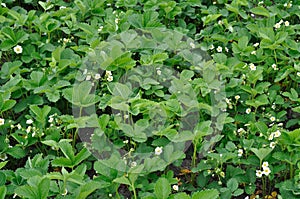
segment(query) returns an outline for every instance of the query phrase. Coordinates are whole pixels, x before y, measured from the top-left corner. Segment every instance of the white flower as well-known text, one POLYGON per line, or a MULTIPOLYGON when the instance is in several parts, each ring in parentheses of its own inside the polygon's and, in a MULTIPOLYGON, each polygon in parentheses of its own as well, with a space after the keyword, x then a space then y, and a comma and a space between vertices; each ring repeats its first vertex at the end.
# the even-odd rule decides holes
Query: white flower
POLYGON ((261 178, 263 173, 262 172, 261 170, 256 170, 256 176, 259 178, 261 178))
POLYGON ((250 63, 249 66, 250 70, 255 71, 256 70, 256 66, 252 63, 250 63))
POLYGON ((240 158, 243 154, 243 149, 239 149, 238 151, 238 155, 240 158))
POLYGON ((276 145, 276 142, 270 142, 270 148, 274 149, 276 145))
POLYGON ((219 20, 218 23, 219 25, 223 25, 224 24, 222 20, 219 20))
POLYGON ((0 126, 3 125, 4 125, 5 121, 5 119, 1 118, 0 119, 0 126))
POLYGON ((297 76, 300 77, 300 72, 297 72, 297 76))
POLYGON ((116 18, 115 21, 116 24, 120 23, 119 22, 119 18, 116 18))
POLYGON ((91 75, 87 75, 86 77, 86 81, 92 80, 91 79, 91 75))
POLYGON ((48 121, 50 123, 52 123, 54 119, 52 118, 54 117, 50 117, 48 121))
POLYGON ((123 142, 124 144, 128 144, 129 142, 129 140, 124 140, 123 142))
POLYGON ((18 54, 22 53, 23 49, 22 50, 22 46, 18 45, 14 47, 14 51, 17 55, 18 54))
POLYGON ((259 43, 256 43, 252 46, 257 47, 259 46, 259 43))
POLYGON ((28 133, 30 132, 32 127, 30 126, 28 126, 26 130, 27 134, 28 133))
POLYGON ((112 197, 113 197, 113 195, 111 193, 107 196, 112 197))
POLYGON ((247 196, 243 199, 249 199, 249 196, 247 196))
POLYGON ((208 48, 211 50, 213 50, 215 48, 213 44, 208 48))
POLYGON ((289 26, 289 24, 290 26, 289 21, 286 21, 284 22, 285 26, 289 26))
POLYGON ((281 27, 280 23, 277 23, 273 26, 277 29, 279 29, 281 27))
POLYGON ((60 6, 59 9, 65 9, 67 7, 63 6, 60 6))
POLYGON ((246 112, 248 115, 251 111, 251 109, 249 108, 248 109, 247 107, 246 112))
POLYGON ((226 98, 225 99, 225 100, 227 104, 231 104, 230 99, 226 98))
POLYGON ((271 173, 271 171, 269 167, 265 167, 264 166, 263 171, 262 173, 267 176, 271 173))
POLYGON ((98 73, 96 73, 94 78, 97 80, 99 80, 101 77, 102 76, 98 73))
POLYGON ((262 1, 258 2, 258 5, 260 5, 264 3, 265 2, 262 1))
POLYGON ((3 7, 7 7, 5 3, 1 3, 2 8, 3 7))
POLYGON ((233 27, 231 26, 229 26, 228 29, 230 32, 233 32, 233 27))
POLYGON ((162 147, 156 147, 155 150, 155 155, 159 155, 163 152, 162 147))
POLYGON ((276 119, 274 116, 271 116, 270 119, 270 121, 274 122, 276 119))
POLYGON ((103 30, 103 26, 101 26, 98 28, 98 32, 101 32, 103 30))
POLYGON ((274 70, 278 70, 277 66, 274 62, 274 64, 271 65, 273 66, 271 66, 274 70))
POLYGON ((239 94, 238 96, 237 94, 235 97, 236 100, 239 100, 240 98, 239 94))
POLYGON ((189 42, 191 43, 189 44, 191 48, 195 48, 195 44, 193 42, 189 42))
POLYGON ((256 51, 252 51, 251 53, 252 55, 256 55, 256 51))
POLYGON ((225 51, 228 52, 229 52, 229 49, 226 47, 225 46, 225 51))
POLYGON ((161 70, 158 69, 156 72, 158 73, 156 74, 160 76, 161 74, 161 70))
POLYGON ((33 120, 32 119, 28 119, 26 122, 26 124, 32 124, 33 122, 33 120))
POLYGON ((266 160, 264 163, 263 161, 262 168, 265 168, 269 166, 268 162, 266 160))
POLYGON ((270 133, 268 140, 273 140, 274 136, 273 132, 271 135, 270 133))
POLYGON ((134 161, 132 162, 131 163, 131 168, 138 166, 136 165, 138 164, 134 161))
POLYGON ((280 137, 281 136, 281 132, 278 130, 273 133, 275 138, 280 137))
POLYGON ((111 82, 112 80, 113 82, 113 76, 108 76, 107 79, 107 81, 111 82))
POLYGON ((274 104, 272 104, 271 108, 274 109, 276 108, 276 105, 274 104))
POLYGON ((172 187, 174 191, 178 191, 179 189, 178 185, 173 185, 172 187))
POLYGON ((17 124, 17 128, 20 130, 22 128, 20 124, 17 124))
POLYGON ((106 74, 104 75, 108 76, 112 76, 112 72, 110 71, 106 71, 106 74))
POLYGON ((219 46, 217 47, 217 51, 221 53, 222 52, 222 48, 223 47, 219 46))

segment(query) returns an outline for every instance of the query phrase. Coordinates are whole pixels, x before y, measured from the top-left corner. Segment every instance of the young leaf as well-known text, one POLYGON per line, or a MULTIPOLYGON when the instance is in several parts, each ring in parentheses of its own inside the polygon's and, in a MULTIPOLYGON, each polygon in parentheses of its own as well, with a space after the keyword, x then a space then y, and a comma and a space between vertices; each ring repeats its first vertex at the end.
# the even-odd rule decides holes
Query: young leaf
POLYGON ((211 189, 209 190, 205 190, 198 192, 197 192, 192 195, 192 199, 217 199, 219 196, 219 192, 215 189, 211 189))
POLYGON ((159 178, 155 185, 154 192, 157 198, 162 199, 167 199, 171 193, 171 187, 169 181, 165 178, 161 178, 163 177, 159 178))

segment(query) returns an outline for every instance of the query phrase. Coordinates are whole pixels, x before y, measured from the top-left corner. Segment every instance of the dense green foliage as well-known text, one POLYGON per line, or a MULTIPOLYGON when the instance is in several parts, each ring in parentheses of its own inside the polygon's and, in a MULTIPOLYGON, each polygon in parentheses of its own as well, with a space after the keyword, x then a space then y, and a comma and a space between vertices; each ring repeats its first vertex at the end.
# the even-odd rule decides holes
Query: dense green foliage
POLYGON ((178 1, 156 0, 74 0, 24 1, 2 0, 0 8, 0 158, 0 199, 11 198, 43 199, 48 198, 121 198, 170 199, 289 198, 300 198, 300 99, 299 95, 300 71, 300 11, 300 1, 269 0, 265 1, 229 0, 203 1, 195 0, 178 1))

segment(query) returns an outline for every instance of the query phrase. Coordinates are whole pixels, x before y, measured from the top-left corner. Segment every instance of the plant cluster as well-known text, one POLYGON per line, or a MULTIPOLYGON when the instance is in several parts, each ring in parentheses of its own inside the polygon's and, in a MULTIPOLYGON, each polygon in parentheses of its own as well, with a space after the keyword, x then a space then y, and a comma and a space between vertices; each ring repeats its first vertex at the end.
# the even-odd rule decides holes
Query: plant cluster
POLYGON ((106 198, 181 199, 280 198, 299 198, 300 192, 300 99, 299 95, 300 71, 300 24, 300 1, 268 0, 264 1, 248 0, 216 0, 212 1, 184 0, 171 1, 161 0, 50 0, 46 1, 28 0, 22 1, 0 0, 0 83, 0 199, 11 198, 43 199, 50 198, 106 198))

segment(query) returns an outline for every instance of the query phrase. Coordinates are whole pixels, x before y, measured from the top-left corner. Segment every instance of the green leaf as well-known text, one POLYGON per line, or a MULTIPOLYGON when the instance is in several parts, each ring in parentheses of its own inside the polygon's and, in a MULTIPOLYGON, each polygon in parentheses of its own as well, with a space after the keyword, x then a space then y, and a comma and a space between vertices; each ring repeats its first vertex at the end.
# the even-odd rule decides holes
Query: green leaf
POLYGON ((123 84, 116 82, 118 83, 111 84, 109 85, 109 89, 112 95, 116 96, 120 96, 124 99, 128 99, 129 97, 132 93, 132 91, 127 85, 123 84))
POLYGON ((208 190, 204 190, 199 192, 195 192, 192 196, 192 199, 217 199, 219 196, 219 192, 215 189, 212 189, 208 190))
POLYGON ((169 182, 168 179, 162 177, 160 178, 159 178, 155 185, 154 190, 154 192, 157 198, 162 199, 167 199, 171 193, 171 187, 169 182))
POLYGON ((3 161, 5 162, 0 162, 0 169, 1 169, 9 162, 7 161, 3 161))
POLYGON ((78 165, 79 163, 88 158, 91 154, 86 148, 83 148, 75 157, 74 166, 78 165))
POLYGON ((85 185, 80 186, 79 193, 80 194, 76 194, 76 199, 84 199, 93 192, 98 189, 101 188, 101 184, 97 182, 93 181, 90 181, 90 182, 83 184, 85 185))
POLYGON ((259 7, 252 8, 250 11, 254 14, 259 15, 260 15, 264 16, 269 17, 270 15, 269 11, 265 8, 261 6, 259 7))
POLYGON ((124 176, 117 178, 113 180, 113 182, 121 184, 123 184, 131 186, 131 184, 128 178, 124 176))
POLYGON ((22 158, 26 156, 26 153, 21 147, 15 146, 13 148, 9 148, 6 152, 10 155, 17 159, 18 159, 22 158))
POLYGON ((6 183, 6 179, 7 179, 6 175, 2 172, 0 172, 0 186, 7 184, 6 183))
POLYGON ((260 133, 265 134, 267 132, 268 128, 268 127, 264 122, 260 121, 258 122, 256 122, 255 125, 259 131, 260 133))
POLYGON ((73 162, 74 162, 75 158, 73 149, 70 143, 69 143, 65 141, 60 141, 58 144, 59 147, 63 153, 67 158, 73 162))
POLYGON ((179 193, 174 195, 174 199, 190 199, 190 196, 185 193, 179 193))
POLYGON ((254 148, 249 149, 259 158, 261 162, 262 162, 262 161, 266 156, 270 154, 270 152, 274 149, 270 148, 262 148, 258 149, 254 148))
POLYGON ((234 192, 238 187, 238 180, 236 178, 232 178, 228 180, 226 184, 227 186, 231 191, 232 192, 234 192))
POLYGON ((38 185, 38 193, 39 197, 37 198, 42 199, 47 199, 48 194, 50 186, 50 179, 48 178, 43 178, 39 184, 38 185))
POLYGON ((7 190, 6 186, 0 186, 0 199, 5 199, 6 194, 7 190))

